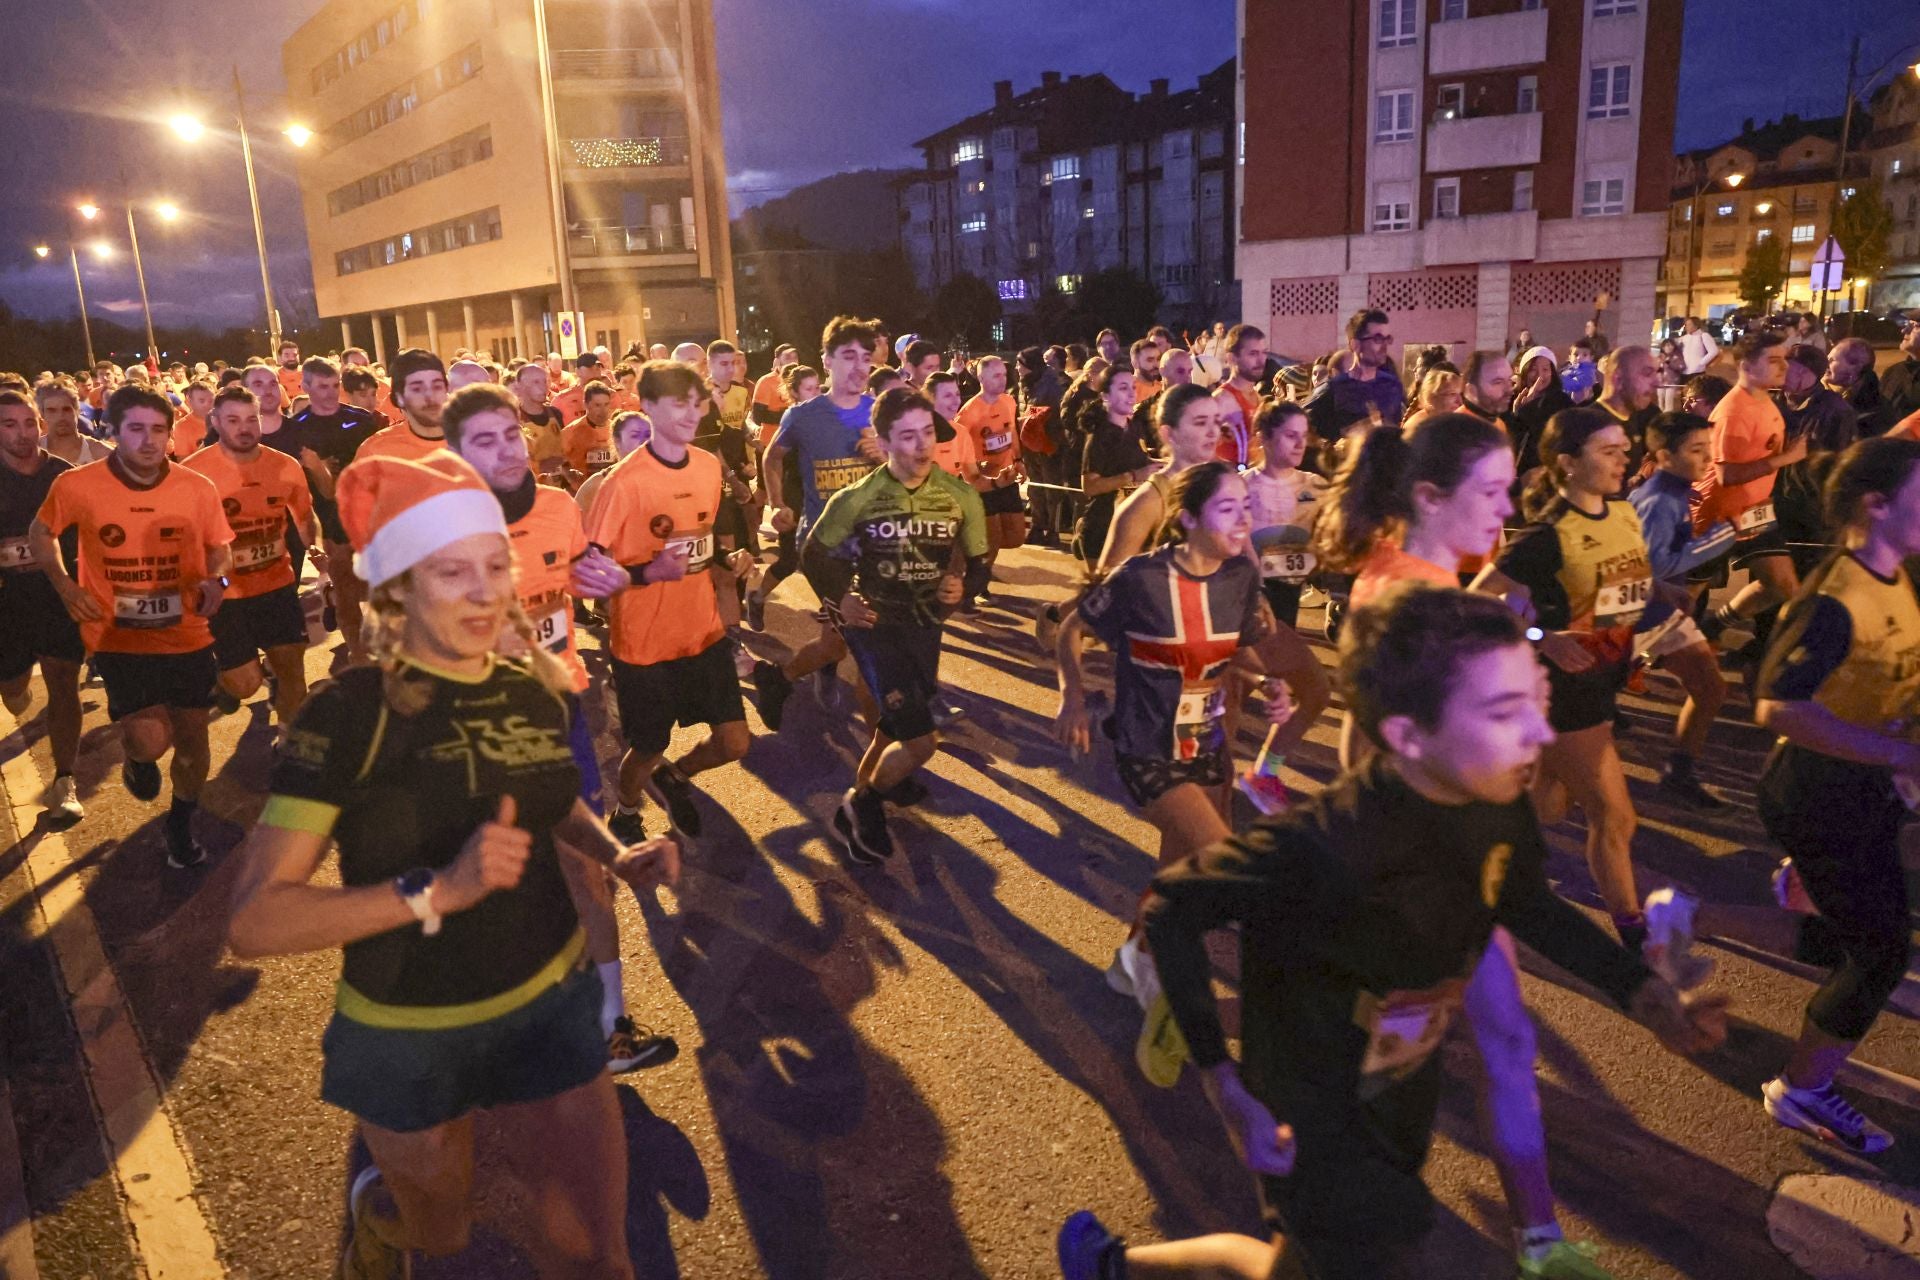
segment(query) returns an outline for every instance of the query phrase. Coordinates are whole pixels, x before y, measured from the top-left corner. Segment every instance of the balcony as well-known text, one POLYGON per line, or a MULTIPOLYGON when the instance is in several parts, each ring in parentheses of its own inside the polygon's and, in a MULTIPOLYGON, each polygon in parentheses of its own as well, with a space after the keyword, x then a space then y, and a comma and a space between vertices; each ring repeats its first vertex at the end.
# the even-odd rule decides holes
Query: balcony
POLYGON ((576 268, 615 267, 626 265, 664 266, 693 264, 697 259, 696 229, 693 225, 673 223, 628 225, 591 222, 570 224, 568 238, 569 254, 576 268))
POLYGON ((561 155, 565 169, 572 173, 589 172, 595 175, 630 175, 639 170, 658 170, 661 177, 683 176, 688 162, 688 138, 652 136, 646 137, 565 138, 561 140, 561 155))
POLYGON ((1544 8, 1432 23, 1428 34, 1430 74, 1437 76, 1460 75, 1531 66, 1546 60, 1549 10, 1544 8))
POLYGON ((1541 155, 1541 114, 1534 112, 1437 120, 1427 128, 1424 167, 1430 173, 1449 173, 1483 168, 1536 165, 1541 155))
POLYGON ((1535 210, 1428 219, 1422 229, 1424 262, 1430 266, 1453 264, 1526 260, 1536 257, 1539 217, 1535 210))
POLYGON ((638 87, 624 82, 645 82, 654 87, 677 87, 681 75, 675 50, 668 48, 639 48, 619 49, 597 48, 593 49, 555 49, 551 56, 553 76, 558 87, 582 87, 609 90, 638 87))

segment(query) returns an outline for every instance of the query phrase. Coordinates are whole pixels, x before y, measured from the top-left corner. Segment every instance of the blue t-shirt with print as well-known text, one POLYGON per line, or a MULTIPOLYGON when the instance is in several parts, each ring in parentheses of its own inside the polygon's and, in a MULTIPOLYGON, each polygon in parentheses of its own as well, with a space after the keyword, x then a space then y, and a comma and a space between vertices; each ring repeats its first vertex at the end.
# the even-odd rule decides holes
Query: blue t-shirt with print
POLYGON ((803 485, 804 505, 800 522, 802 536, 816 519, 833 493, 865 477, 876 465, 860 455, 857 445, 861 432, 870 426, 873 398, 863 395, 854 407, 841 409, 825 394, 786 410, 770 446, 788 450, 796 457, 803 485))

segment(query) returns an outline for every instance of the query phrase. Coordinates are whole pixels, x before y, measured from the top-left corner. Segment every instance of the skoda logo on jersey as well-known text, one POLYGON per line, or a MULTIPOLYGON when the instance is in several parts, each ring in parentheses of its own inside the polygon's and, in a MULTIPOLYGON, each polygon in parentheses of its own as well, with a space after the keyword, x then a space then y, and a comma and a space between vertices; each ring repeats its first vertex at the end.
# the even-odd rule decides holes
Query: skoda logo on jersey
POLYGON ((897 575, 898 570, 896 565, 889 561, 880 561, 874 565, 875 572, 879 577, 891 579, 897 575))
POLYGON ((116 548, 124 544, 126 540, 126 534, 123 528, 116 524, 109 524, 102 527, 99 533, 100 540, 103 545, 110 548, 116 548))
POLYGON ((664 539, 673 534, 674 524, 672 517, 666 514, 658 514, 649 521, 649 530, 654 537, 664 539))

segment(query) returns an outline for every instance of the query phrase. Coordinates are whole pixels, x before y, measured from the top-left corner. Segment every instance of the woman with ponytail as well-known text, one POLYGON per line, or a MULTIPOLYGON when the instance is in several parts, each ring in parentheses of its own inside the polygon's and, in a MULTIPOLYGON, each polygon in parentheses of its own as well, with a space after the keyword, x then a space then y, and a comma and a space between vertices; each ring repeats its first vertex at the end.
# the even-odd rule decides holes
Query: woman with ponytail
POLYGON ((678 878, 678 846, 665 839, 625 848, 590 808, 572 747, 565 670, 557 661, 526 665, 498 654, 502 627, 520 624, 506 519, 497 498, 466 461, 440 450, 421 459, 365 458, 342 472, 336 498, 374 609, 369 636, 378 664, 352 668, 316 689, 284 737, 273 768, 269 802, 239 851, 244 863, 227 941, 238 956, 253 957, 340 948, 345 952, 335 1012, 323 1040, 322 1098, 356 1116, 373 1162, 355 1177, 350 1196, 353 1274, 400 1274, 409 1250, 445 1255, 462 1250, 471 1234, 474 1112, 489 1111, 538 1210, 531 1244, 540 1273, 632 1276, 625 1261, 626 1149, 599 1020, 601 989, 558 857, 560 841, 640 888, 678 878), (313 882, 330 845, 339 848, 339 887, 313 882))

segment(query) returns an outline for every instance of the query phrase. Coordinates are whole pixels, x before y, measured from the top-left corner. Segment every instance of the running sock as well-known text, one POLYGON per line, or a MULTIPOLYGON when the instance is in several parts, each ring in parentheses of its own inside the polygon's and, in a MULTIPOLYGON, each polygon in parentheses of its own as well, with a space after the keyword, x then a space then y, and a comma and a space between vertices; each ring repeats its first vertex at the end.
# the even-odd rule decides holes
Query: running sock
POLYGON ((639 806, 616 802, 615 811, 615 816, 639 816, 640 812, 639 806))
POLYGON ((174 796, 166 816, 166 831, 170 840, 177 844, 184 844, 192 840, 192 819, 198 808, 197 801, 174 796))
POLYGON ((625 1017, 626 1010, 624 998, 622 961, 614 961, 595 964, 603 986, 601 1021, 603 1035, 611 1035, 616 1018, 625 1017))
POLYGON ((1644 915, 1638 911, 1626 916, 1614 914, 1611 918, 1622 946, 1638 956, 1647 938, 1647 925, 1644 915))
POLYGON ((1542 1261, 1556 1244, 1564 1239, 1560 1226, 1556 1222, 1527 1228, 1515 1232, 1517 1255, 1524 1261, 1542 1261))
POLYGON ((1675 751, 1670 756, 1667 769, 1668 776, 1682 779, 1693 778, 1695 769, 1695 761, 1692 755, 1684 751, 1675 751))

